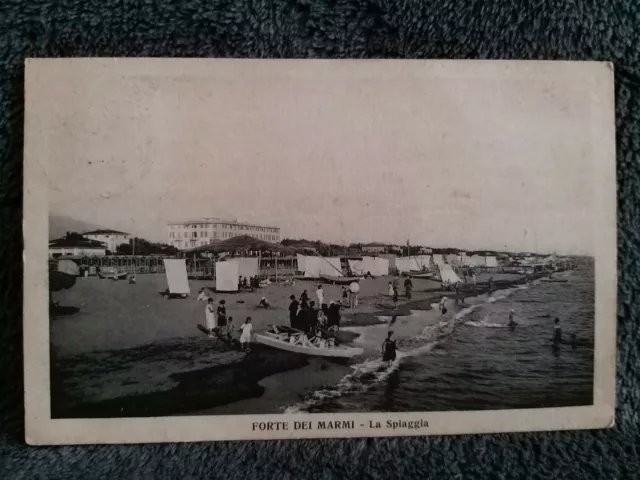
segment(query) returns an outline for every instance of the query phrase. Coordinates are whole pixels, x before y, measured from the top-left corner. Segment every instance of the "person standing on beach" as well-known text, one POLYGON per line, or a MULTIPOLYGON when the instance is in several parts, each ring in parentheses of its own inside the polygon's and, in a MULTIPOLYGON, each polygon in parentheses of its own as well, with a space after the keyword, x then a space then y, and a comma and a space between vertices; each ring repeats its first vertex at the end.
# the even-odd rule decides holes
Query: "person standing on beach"
POLYGON ((318 285, 318 287, 316 291, 316 295, 318 300, 318 307, 321 308, 324 303, 324 292, 322 286, 323 285, 318 285))
POLYGON ((310 334, 316 330, 318 325, 318 314, 319 310, 315 308, 315 302, 311 301, 309 307, 306 320, 307 322, 306 327, 306 331, 310 334))
POLYGON ((455 287, 456 298, 455 303, 456 306, 464 304, 462 297, 460 282, 456 282, 455 287))
POLYGON ((382 362, 393 362, 396 358, 396 350, 397 348, 396 341, 392 339, 393 331, 389 330, 387 336, 382 345, 382 362))
POLYGON ((334 327, 339 330, 340 322, 340 304, 331 301, 328 308, 327 319, 327 324, 328 328, 334 327))
POLYGON ((476 277, 475 270, 473 270, 471 271, 472 281, 475 286, 477 282, 476 281, 476 277))
POLYGON ((308 295, 306 288, 302 293, 300 297, 301 304, 302 303, 308 303, 309 298, 308 295))
POLYGON ((516 325, 517 327, 517 322, 515 320, 515 312, 512 308, 509 313, 508 326, 514 328, 516 325))
MULTIPOLYGON (((245 352, 245 344, 250 344, 251 338, 252 326, 251 321, 251 317, 247 317, 244 323, 240 328, 242 332, 240 339, 241 350, 245 352)), ((249 351, 248 345, 247 346, 247 351, 249 351)))
POLYGON ((398 305, 398 288, 394 283, 393 290, 393 298, 392 296, 393 302, 393 308, 396 309, 398 305))
POLYGON ((493 292, 494 290, 494 284, 493 277, 490 277, 488 281, 489 289, 488 293, 489 297, 493 292))
POLYGON ((297 321, 296 323, 298 309, 300 304, 299 303, 294 295, 291 295, 290 298, 291 302, 289 306, 289 310, 290 324, 291 328, 296 328, 297 321))
POLYGON ((213 333, 216 328, 216 323, 215 312, 212 298, 208 298, 207 305, 206 303, 205 311, 206 327, 209 333, 208 334, 209 337, 213 337, 213 333))
POLYGON ((442 296, 440 301, 439 304, 439 309, 442 315, 446 314, 447 310, 445 304, 447 298, 446 296, 442 296))
POLYGON ((346 286, 343 286, 342 289, 342 299, 343 303, 347 304, 349 294, 346 286))
POLYGON ((350 289, 349 292, 349 298, 350 308, 353 309, 357 307, 358 305, 358 293, 350 289))
POLYGON ((390 282, 388 282, 388 293, 389 297, 393 297, 393 290, 394 292, 393 285, 393 284, 390 280, 390 282))
POLYGON ((409 301, 412 297, 412 290, 413 286, 412 282, 411 277, 407 277, 404 282, 405 292, 406 297, 409 301))
POLYGON ((227 323, 226 301, 223 298, 219 303, 217 310, 217 321, 218 327, 226 327, 227 323))
POLYGON ((229 316, 227 320, 227 325, 225 330, 225 334, 227 338, 228 341, 231 342, 233 338, 233 334, 234 328, 232 323, 233 321, 233 317, 229 316))

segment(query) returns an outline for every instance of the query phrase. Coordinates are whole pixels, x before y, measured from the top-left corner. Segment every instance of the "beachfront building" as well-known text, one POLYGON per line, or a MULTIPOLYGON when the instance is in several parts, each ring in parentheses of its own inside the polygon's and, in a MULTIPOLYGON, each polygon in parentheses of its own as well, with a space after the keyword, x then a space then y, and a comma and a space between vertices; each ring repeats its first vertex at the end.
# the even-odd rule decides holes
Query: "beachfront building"
POLYGON ((131 236, 129 233, 106 229, 104 230, 95 230, 83 233, 83 236, 87 237, 88 239, 106 244, 107 248, 110 252, 115 253, 118 246, 124 244, 130 244, 131 236))
POLYGON ((386 247, 387 246, 381 243, 377 243, 373 242, 375 243, 369 243, 362 246, 362 253, 365 254, 380 254, 385 253, 386 247))
POLYGON ((168 231, 168 243, 178 249, 183 250, 205 245, 217 240, 224 240, 238 236, 245 235, 272 243, 279 243, 281 239, 279 227, 241 222, 236 220, 225 220, 218 218, 204 218, 197 220, 191 220, 183 222, 170 222, 167 227, 168 231))
POLYGON ((106 255, 107 247, 105 243, 96 241, 77 235, 68 235, 59 239, 49 241, 49 257, 54 258, 66 256, 74 256, 101 257, 106 255))

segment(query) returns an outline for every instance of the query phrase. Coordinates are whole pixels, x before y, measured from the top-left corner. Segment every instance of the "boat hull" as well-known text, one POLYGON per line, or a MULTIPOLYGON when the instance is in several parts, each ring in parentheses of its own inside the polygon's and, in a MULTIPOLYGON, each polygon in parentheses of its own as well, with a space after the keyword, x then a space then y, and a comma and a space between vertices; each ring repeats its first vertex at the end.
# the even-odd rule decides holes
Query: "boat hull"
POLYGON ((359 277, 336 277, 328 275, 321 275, 320 278, 322 280, 329 283, 339 285, 348 285, 354 282, 359 282, 361 278, 359 277))
POLYGON ((424 279, 430 279, 435 277, 435 274, 433 273, 416 273, 410 272, 409 275, 410 276, 413 278, 424 279))
POLYGON ((364 352, 362 348, 346 347, 324 347, 326 348, 305 346, 297 344, 292 344, 265 335, 255 334, 254 337, 258 343, 291 352, 315 356, 342 358, 351 358, 358 355, 360 355, 364 352))

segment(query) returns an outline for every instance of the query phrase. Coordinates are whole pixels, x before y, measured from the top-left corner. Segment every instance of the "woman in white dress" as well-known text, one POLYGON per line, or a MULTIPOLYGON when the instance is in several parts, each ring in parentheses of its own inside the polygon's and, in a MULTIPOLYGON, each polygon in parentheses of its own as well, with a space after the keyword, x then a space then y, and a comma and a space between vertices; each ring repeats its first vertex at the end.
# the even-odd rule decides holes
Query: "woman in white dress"
POLYGON ((251 322, 251 317, 247 317, 244 324, 240 328, 242 332, 240 339, 241 348, 244 352, 245 348, 245 342, 246 344, 250 343, 252 327, 251 322))
POLYGON ((213 333, 216 328, 216 324, 215 311, 212 298, 208 298, 207 303, 205 309, 206 327, 209 332, 209 337, 213 337, 213 333))
POLYGON ((394 293, 393 285, 392 282, 389 282, 388 287, 388 295, 391 297, 393 297, 394 293))

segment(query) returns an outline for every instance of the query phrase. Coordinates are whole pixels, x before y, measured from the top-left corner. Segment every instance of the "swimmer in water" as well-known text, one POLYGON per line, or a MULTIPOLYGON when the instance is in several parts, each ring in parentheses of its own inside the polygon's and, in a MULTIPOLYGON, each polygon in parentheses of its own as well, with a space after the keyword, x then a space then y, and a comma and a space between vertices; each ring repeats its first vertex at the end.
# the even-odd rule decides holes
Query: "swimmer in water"
POLYGON ((386 338, 382 345, 382 351, 383 359, 382 357, 383 362, 393 362, 396 358, 396 341, 392 339, 393 331, 389 330, 386 338))
POLYGON ((560 322, 559 318, 556 317, 554 321, 553 334, 552 340, 554 345, 554 346, 558 346, 562 341, 562 331, 560 326, 560 322))
POLYGON ((513 328, 513 327, 517 326, 517 322, 515 320, 515 311, 512 309, 511 308, 509 315, 509 317, 508 326, 513 328))

